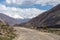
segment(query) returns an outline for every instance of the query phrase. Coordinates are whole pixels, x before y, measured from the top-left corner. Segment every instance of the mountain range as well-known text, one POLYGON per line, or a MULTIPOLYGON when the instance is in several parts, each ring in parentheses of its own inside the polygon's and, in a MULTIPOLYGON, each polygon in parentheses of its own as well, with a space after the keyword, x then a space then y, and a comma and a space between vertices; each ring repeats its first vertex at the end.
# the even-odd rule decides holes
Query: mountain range
MULTIPOLYGON (((37 28, 42 27, 48 26, 52 27, 56 26, 56 25, 60 25, 60 4, 47 11, 42 13, 36 17, 32 19, 28 22, 23 24, 20 25, 22 26, 29 27, 33 27, 31 26, 35 27, 39 27, 37 28)), ((59 28, 60 26, 58 26, 59 28)))
POLYGON ((4 24, 8 24, 8 25, 12 26, 16 24, 20 24, 25 22, 29 20, 30 19, 22 19, 18 18, 20 19, 15 19, 2 13, 0 13, 0 21, 4 23, 4 24))
POLYGON ((40 27, 51 26, 60 25, 60 4, 47 11, 42 13, 36 17, 32 18, 31 20, 27 18, 25 19, 15 19, 6 15, 2 13, 0 13, 0 21, 1 21, 6 24, 8 24, 12 26, 16 24, 20 25, 20 26, 33 27, 31 26, 36 27, 40 27))

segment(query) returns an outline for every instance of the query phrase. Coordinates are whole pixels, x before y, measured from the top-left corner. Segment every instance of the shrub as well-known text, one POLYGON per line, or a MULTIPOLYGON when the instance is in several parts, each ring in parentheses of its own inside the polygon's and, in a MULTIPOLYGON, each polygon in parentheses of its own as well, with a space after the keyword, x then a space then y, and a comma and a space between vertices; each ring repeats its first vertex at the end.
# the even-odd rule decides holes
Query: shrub
POLYGON ((6 25, 2 23, 0 23, 0 40, 12 40, 15 36, 16 35, 15 32, 14 28, 9 26, 6 24, 6 25))

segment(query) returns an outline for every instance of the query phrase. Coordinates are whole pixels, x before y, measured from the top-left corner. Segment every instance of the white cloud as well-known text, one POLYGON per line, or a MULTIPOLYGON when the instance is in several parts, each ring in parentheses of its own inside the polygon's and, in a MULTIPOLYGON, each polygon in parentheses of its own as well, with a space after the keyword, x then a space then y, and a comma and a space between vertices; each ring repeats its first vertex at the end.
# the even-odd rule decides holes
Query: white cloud
POLYGON ((7 0, 5 1, 9 4, 23 4, 21 3, 25 0, 7 0))
POLYGON ((6 2, 10 4, 12 1, 10 0, 6 0, 6 2))
POLYGON ((6 6, 1 4, 0 5, 0 10, 6 10, 6 6))
POLYGON ((6 0, 7 3, 11 4, 14 3, 12 4, 24 5, 28 5, 37 4, 41 4, 42 6, 49 5, 55 5, 60 4, 60 0, 6 0))
POLYGON ((51 5, 55 5, 60 4, 60 0, 39 0, 35 3, 37 4, 41 4, 43 6, 48 5, 46 4, 51 5))
POLYGON ((42 10, 34 8, 30 8, 26 9, 28 8, 25 9, 12 7, 7 7, 4 5, 0 5, 0 12, 10 16, 14 18, 31 18, 36 16, 45 11, 46 10, 42 10))
POLYGON ((15 14, 15 15, 12 16, 15 18, 19 18, 24 19, 24 18, 20 16, 15 14))

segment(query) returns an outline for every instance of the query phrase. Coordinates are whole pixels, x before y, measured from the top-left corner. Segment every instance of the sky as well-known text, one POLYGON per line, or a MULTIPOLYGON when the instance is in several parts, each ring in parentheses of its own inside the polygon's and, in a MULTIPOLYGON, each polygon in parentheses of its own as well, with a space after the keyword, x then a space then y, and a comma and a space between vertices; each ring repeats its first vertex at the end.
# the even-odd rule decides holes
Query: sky
POLYGON ((28 18, 32 18, 37 16, 43 12, 44 12, 59 4, 60 4, 60 0, 0 0, 0 13, 2 13, 14 18, 23 18, 21 19, 28 18))

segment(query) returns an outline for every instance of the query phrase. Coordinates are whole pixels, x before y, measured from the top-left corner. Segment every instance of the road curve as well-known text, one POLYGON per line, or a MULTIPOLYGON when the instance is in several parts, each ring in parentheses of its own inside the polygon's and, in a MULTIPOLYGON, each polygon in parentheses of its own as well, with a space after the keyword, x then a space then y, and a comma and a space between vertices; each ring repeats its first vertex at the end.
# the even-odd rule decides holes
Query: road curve
POLYGON ((15 27, 13 28, 17 30, 16 33, 18 34, 16 38, 12 40, 60 40, 60 36, 54 34, 46 33, 35 30, 26 28, 19 27, 15 27))

